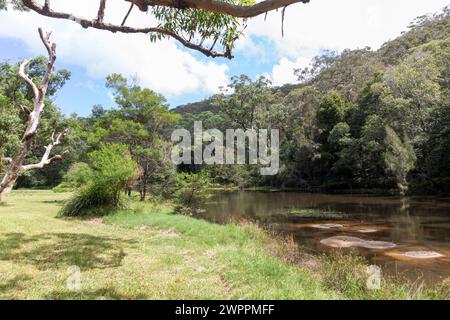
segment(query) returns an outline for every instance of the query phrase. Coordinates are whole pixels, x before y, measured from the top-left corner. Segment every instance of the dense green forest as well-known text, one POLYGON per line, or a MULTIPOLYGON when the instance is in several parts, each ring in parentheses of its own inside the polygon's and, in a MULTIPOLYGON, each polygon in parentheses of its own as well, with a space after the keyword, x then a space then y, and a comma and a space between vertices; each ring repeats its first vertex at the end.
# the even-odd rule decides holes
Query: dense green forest
POLYGON ((329 190, 365 188, 392 189, 414 192, 448 192, 450 188, 450 102, 449 97, 450 37, 450 13, 447 8, 442 14, 419 17, 410 26, 408 31, 398 38, 385 44, 378 51, 372 51, 368 48, 357 50, 347 50, 341 53, 329 52, 315 58, 310 68, 295 70, 301 84, 272 89, 264 78, 253 82, 244 76, 236 78, 230 86, 236 94, 229 96, 225 94, 200 102, 179 107, 175 110, 183 115, 182 123, 187 126, 194 120, 203 120, 206 127, 229 128, 273 127, 281 130, 280 172, 277 176, 261 178, 244 168, 239 172, 232 168, 214 171, 213 175, 225 182, 302 188, 308 189, 319 187, 329 190))
MULTIPOLYGON (((27 172, 18 179, 16 187, 46 188, 73 184, 78 172, 86 170, 84 163, 89 162, 89 154, 102 148, 105 143, 115 143, 125 145, 131 158, 138 164, 136 182, 125 187, 129 190, 134 189, 139 191, 143 200, 147 194, 165 194, 176 181, 176 171, 203 171, 213 181, 222 185, 245 187, 264 186, 328 191, 366 189, 386 190, 404 193, 450 193, 450 7, 441 13, 417 18, 401 36, 384 44, 377 52, 367 48, 340 52, 327 52, 315 58, 309 68, 294 70, 301 84, 274 88, 266 78, 252 80, 244 75, 234 77, 227 88, 223 88, 221 93, 204 101, 170 109, 164 97, 119 74, 112 74, 106 80, 106 86, 113 91, 117 107, 111 108, 95 105, 89 117, 63 116, 52 98, 70 77, 70 71, 57 70, 50 82, 45 111, 28 162, 36 162, 53 131, 69 130, 62 144, 55 151, 68 150, 65 159, 43 169, 27 172), (256 166, 245 165, 185 166, 174 168, 170 159, 170 135, 174 128, 191 128, 195 120, 202 120, 204 129, 215 128, 222 130, 229 128, 280 128, 280 172, 274 176, 260 176, 256 166)), ((18 148, 26 116, 23 109, 31 105, 32 92, 17 76, 18 66, 5 61, 0 66, 0 156, 5 157, 13 153, 18 148)), ((40 78, 45 70, 45 58, 39 57, 30 64, 28 72, 32 78, 40 78)), ((5 170, 7 164, 2 162, 1 171, 5 170)))

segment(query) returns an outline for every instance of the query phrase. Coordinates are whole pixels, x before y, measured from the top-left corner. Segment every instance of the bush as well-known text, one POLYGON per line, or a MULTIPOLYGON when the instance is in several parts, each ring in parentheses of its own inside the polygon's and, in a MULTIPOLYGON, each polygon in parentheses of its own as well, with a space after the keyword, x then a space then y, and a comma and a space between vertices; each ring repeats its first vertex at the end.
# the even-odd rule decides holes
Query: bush
POLYGON ((56 187, 51 190, 57 192, 63 192, 75 190, 88 184, 91 180, 92 170, 88 164, 81 162, 73 165, 71 167, 67 173, 64 176, 61 183, 56 187))
POLYGON ((174 209, 178 212, 189 214, 195 213, 197 211, 203 206, 205 202, 210 196, 209 192, 209 188, 211 184, 209 178, 204 172, 196 174, 194 173, 181 173, 177 174, 176 180, 177 184, 177 190, 174 197, 176 205, 178 206, 174 209))
POLYGON ((65 204, 60 213, 62 216, 77 216, 89 214, 102 214, 106 210, 119 208, 123 206, 121 192, 130 182, 136 178, 137 172, 137 168, 135 163, 129 155, 126 146, 114 144, 104 145, 100 150, 89 153, 89 163, 90 171, 85 170, 87 182, 86 185, 78 189, 77 193, 65 204))

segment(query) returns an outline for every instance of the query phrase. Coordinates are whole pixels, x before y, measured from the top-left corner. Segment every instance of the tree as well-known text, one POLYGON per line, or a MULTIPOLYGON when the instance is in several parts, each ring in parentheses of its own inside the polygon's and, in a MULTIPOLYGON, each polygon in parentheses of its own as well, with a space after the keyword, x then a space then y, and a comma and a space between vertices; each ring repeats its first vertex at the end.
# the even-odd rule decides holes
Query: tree
MULTIPOLYGON (((64 140, 65 149, 70 150, 65 160, 38 170, 23 171, 15 183, 15 187, 37 187, 56 186, 64 174, 83 149, 82 144, 75 129, 77 123, 71 118, 66 118, 54 103, 53 98, 58 91, 70 77, 70 72, 63 69, 53 71, 49 81, 45 102, 45 109, 39 122, 39 129, 32 142, 25 164, 38 163, 42 156, 42 150, 48 143, 48 137, 52 135, 53 131, 63 131, 65 127, 71 130, 64 140)), ((2 102, 0 102, 0 125, 1 137, 0 146, 3 146, 3 156, 7 155, 11 156, 15 154, 19 147, 28 118, 28 110, 32 109, 33 91, 17 75, 19 68, 19 64, 12 64, 6 61, 0 63, 0 94, 2 102)), ((47 59, 41 55, 30 61, 27 71, 28 75, 35 83, 39 83, 45 73, 47 66, 47 59)), ((5 173, 8 163, 3 160, 3 167, 1 171, 5 173)), ((4 174, 0 174, 1 179, 4 174)))
POLYGON ((51 9, 51 0, 46 0, 42 5, 34 0, 0 0, 0 10, 8 2, 13 3, 16 7, 30 9, 42 15, 53 18, 70 20, 78 23, 84 28, 93 28, 113 32, 150 34, 151 42, 164 38, 173 38, 186 47, 190 49, 198 51, 207 56, 232 58, 232 50, 235 42, 242 34, 245 27, 245 19, 269 12, 281 8, 283 17, 286 6, 296 3, 308 3, 310 0, 265 0, 257 3, 253 0, 181 0, 177 1, 167 0, 121 0, 129 5, 128 11, 124 12, 124 18, 120 24, 112 24, 104 21, 107 5, 107 0, 99 0, 98 12, 96 17, 89 19, 77 16, 70 12, 61 12, 51 9), (157 20, 157 25, 152 27, 138 28, 126 26, 127 19, 135 6, 142 12, 149 12, 157 20), (215 50, 217 44, 223 48, 219 51, 215 50))
POLYGON ((177 183, 177 190, 175 194, 175 200, 178 205, 176 210, 187 214, 193 214, 203 206, 210 195, 208 190, 211 184, 209 178, 205 172, 195 173, 183 173, 178 174, 176 179, 177 183))
POLYGON ((384 111, 386 116, 392 118, 396 123, 397 130, 405 130, 411 136, 416 136, 426 134, 429 130, 429 126, 430 112, 439 100, 440 90, 440 86, 438 80, 440 75, 434 59, 431 55, 426 52, 419 50, 407 57, 405 61, 393 68, 389 68, 385 75, 385 92, 382 99, 386 106, 384 111))
POLYGON ((408 190, 407 174, 415 167, 416 156, 413 148, 406 137, 402 141, 393 129, 386 125, 386 143, 388 148, 385 154, 385 159, 387 167, 394 175, 397 181, 397 185, 401 195, 405 195, 408 190))
POLYGON ((431 186, 426 186, 431 192, 441 192, 445 193, 450 191, 450 95, 442 101, 440 106, 433 111, 431 115, 432 121, 430 128, 430 134, 425 144, 426 148, 424 153, 426 153, 422 160, 423 172, 425 172, 419 175, 426 180, 431 186))
POLYGON ((74 164, 64 176, 61 183, 57 187, 52 189, 55 192, 62 192, 70 190, 75 190, 78 188, 84 187, 86 185, 92 180, 92 170, 88 164, 81 162, 74 164))
POLYGON ((386 182, 385 173, 386 163, 384 157, 386 150, 386 131, 384 122, 379 116, 374 114, 367 117, 361 131, 361 137, 359 138, 361 167, 359 178, 361 184, 365 189, 371 186, 380 187, 386 187, 386 182))
POLYGON ((352 102, 356 102, 358 96, 363 85, 378 71, 384 69, 385 65, 381 61, 377 54, 367 47, 363 49, 353 50, 346 49, 340 54, 328 51, 322 55, 314 58, 310 66, 302 69, 295 70, 295 73, 302 82, 313 86, 319 91, 325 94, 331 91, 336 91, 352 102))
POLYGON ((232 77, 231 82, 226 88, 221 88, 222 93, 214 97, 214 103, 225 116, 228 117, 231 122, 244 130, 253 129, 260 127, 260 121, 256 118, 264 111, 264 107, 267 108, 271 98, 270 81, 264 77, 261 77, 255 81, 252 81, 247 75, 243 75, 232 77))
MULTIPOLYGON (((115 101, 120 108, 108 112, 102 111, 100 116, 97 107, 94 111, 95 122, 88 135, 88 142, 93 148, 97 148, 102 142, 119 143, 127 146, 129 153, 139 166, 139 174, 136 183, 142 201, 145 199, 149 191, 157 192, 157 188, 162 192, 165 185, 170 184, 175 173, 173 164, 170 159, 170 143, 168 142, 169 130, 177 123, 179 116, 169 111, 164 98, 147 88, 141 88, 136 81, 130 82, 120 74, 113 74, 107 77, 107 87, 114 90, 115 101)), ((131 185, 127 192, 131 194, 131 185)))
MULTIPOLYGON (((8 98, 0 94, 0 160, 1 158, 0 167, 0 177, 3 177, 3 173, 7 170, 5 164, 9 163, 12 159, 5 156, 7 154, 14 154, 17 150, 20 145, 20 141, 18 133, 21 129, 22 124, 19 116, 17 110, 13 110, 16 112, 11 112, 10 104, 11 104, 8 98)), ((1 193, 0 195, 0 201, 1 199, 1 193)))
POLYGON ((319 108, 317 115, 318 126, 323 130, 326 135, 333 129, 336 124, 345 120, 346 114, 350 106, 348 102, 342 95, 335 91, 333 91, 324 97, 321 102, 319 108))
POLYGON ((9 164, 0 184, 0 198, 3 193, 11 191, 19 175, 27 171, 44 168, 53 162, 61 160, 66 152, 56 155, 51 156, 53 149, 60 144, 62 139, 67 134, 67 129, 57 134, 53 133, 51 137, 51 142, 45 146, 45 151, 41 159, 38 163, 28 164, 24 163, 32 147, 33 140, 37 133, 42 114, 45 107, 47 90, 52 89, 49 85, 56 57, 56 44, 50 42, 51 33, 45 34, 39 27, 39 33, 41 40, 46 48, 48 53, 48 59, 46 68, 42 78, 37 84, 32 80, 27 72, 27 67, 29 67, 31 61, 26 60, 21 63, 19 68, 18 75, 31 89, 33 102, 33 109, 30 111, 26 105, 20 105, 21 109, 27 116, 27 124, 19 146, 13 156, 2 158, 2 161, 7 161, 9 164))

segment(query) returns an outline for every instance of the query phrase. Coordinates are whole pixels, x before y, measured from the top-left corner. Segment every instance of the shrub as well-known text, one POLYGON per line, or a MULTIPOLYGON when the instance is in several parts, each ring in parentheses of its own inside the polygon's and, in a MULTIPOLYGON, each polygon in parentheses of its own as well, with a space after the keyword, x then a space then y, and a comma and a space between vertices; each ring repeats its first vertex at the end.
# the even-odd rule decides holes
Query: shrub
POLYGON ((64 176, 61 183, 56 187, 51 190, 57 192, 62 192, 75 190, 88 184, 91 180, 92 170, 88 164, 82 162, 78 163, 75 163, 64 176))
POLYGON ((174 197, 176 205, 178 206, 174 209, 178 212, 189 214, 195 213, 197 211, 203 206, 205 202, 210 196, 209 192, 209 188, 211 184, 209 178, 204 172, 196 174, 197 173, 181 173, 177 174, 176 180, 177 184, 177 190, 174 197))
POLYGON ((65 204, 60 213, 62 216, 77 216, 89 214, 102 214, 106 210, 120 208, 123 204, 121 192, 130 181, 136 178, 137 170, 137 166, 130 156, 125 146, 116 144, 104 145, 100 150, 89 153, 89 164, 91 172, 86 178, 88 181, 84 187, 79 188, 75 195, 65 204))

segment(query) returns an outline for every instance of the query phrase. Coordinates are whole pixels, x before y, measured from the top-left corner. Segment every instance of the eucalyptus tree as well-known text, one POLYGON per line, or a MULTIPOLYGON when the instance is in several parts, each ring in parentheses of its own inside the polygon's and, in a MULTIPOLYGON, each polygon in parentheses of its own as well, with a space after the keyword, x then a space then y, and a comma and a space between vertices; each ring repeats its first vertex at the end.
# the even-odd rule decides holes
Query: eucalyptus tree
POLYGON ((231 82, 227 87, 221 87, 221 93, 214 97, 213 102, 224 116, 235 126, 244 130, 251 129, 255 129, 261 126, 261 119, 259 119, 263 112, 268 109, 272 97, 272 93, 269 80, 262 76, 253 82, 247 75, 233 76, 231 82))
MULTIPOLYGON (((175 169, 169 157, 171 144, 169 142, 170 131, 178 121, 179 116, 169 111, 165 98, 149 89, 140 87, 136 81, 130 81, 119 74, 112 74, 107 77, 106 86, 113 91, 114 99, 119 108, 112 110, 99 112, 99 108, 95 109, 96 118, 92 129, 88 134, 88 143, 95 149, 105 142, 122 144, 126 146, 130 155, 139 164, 139 171, 137 185, 142 201, 150 191, 157 191, 156 188, 170 182, 175 169)), ((128 188, 127 192, 131 193, 131 188, 128 188)))
MULTIPOLYGON (((68 73, 64 72, 62 77, 55 83, 52 79, 53 70, 56 59, 56 44, 50 42, 51 33, 45 33, 39 28, 39 34, 42 42, 47 50, 48 56, 45 67, 43 71, 37 66, 42 65, 42 58, 40 64, 30 60, 24 60, 20 65, 17 72, 17 76, 29 89, 24 91, 23 87, 12 87, 18 89, 11 92, 7 90, 11 88, 9 83, 4 84, 9 95, 7 103, 10 107, 11 115, 13 115, 16 107, 20 109, 25 123, 23 126, 23 133, 19 141, 15 141, 15 147, 10 150, 12 154, 6 154, 2 156, 1 162, 7 162, 8 164, 0 183, 0 198, 3 193, 10 192, 19 176, 24 173, 32 170, 41 169, 56 161, 62 160, 64 155, 68 152, 65 151, 60 154, 52 155, 53 149, 60 145, 67 132, 67 128, 58 133, 52 132, 50 141, 45 146, 45 151, 38 162, 34 163, 26 163, 33 147, 33 141, 37 135, 43 113, 48 104, 48 102, 46 98, 47 94, 53 94, 65 81, 69 77, 68 73)), ((21 127, 17 123, 17 119, 9 119, 8 128, 13 132, 21 127)), ((10 81, 15 81, 15 77, 10 81)))

